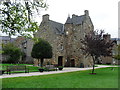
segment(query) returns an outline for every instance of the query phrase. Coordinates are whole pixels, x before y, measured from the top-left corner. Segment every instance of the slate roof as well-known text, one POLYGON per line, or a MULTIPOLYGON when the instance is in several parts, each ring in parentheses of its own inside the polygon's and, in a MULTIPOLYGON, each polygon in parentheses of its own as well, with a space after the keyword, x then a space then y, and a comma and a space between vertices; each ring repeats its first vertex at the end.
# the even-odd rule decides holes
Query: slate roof
POLYGON ((120 38, 111 38, 111 40, 115 40, 120 41, 120 38))
MULTIPOLYGON (((55 34, 60 34, 60 35, 65 33, 64 30, 64 24, 50 20, 48 20, 47 23, 48 24, 52 27, 53 32, 55 32, 55 34)), ((78 16, 73 14, 73 17, 72 18, 68 17, 65 24, 74 24, 75 25, 82 24, 85 19, 85 15, 78 16)), ((40 22, 44 24, 46 21, 42 21, 44 22, 40 22)))
POLYGON ((77 25, 78 24, 82 24, 83 20, 84 22, 85 15, 80 15, 82 16, 77 16, 71 17, 73 18, 68 17, 65 24, 73 24, 77 25))
MULTIPOLYGON (((10 41, 10 37, 8 36, 0 36, 0 40, 5 41, 10 41)), ((14 42, 16 39, 17 38, 11 38, 11 42, 14 42)))
POLYGON ((9 36, 0 36, 0 40, 10 40, 9 36))
POLYGON ((50 25, 53 29, 56 34, 63 34, 64 32, 64 24, 60 23, 50 20, 49 23, 50 25))

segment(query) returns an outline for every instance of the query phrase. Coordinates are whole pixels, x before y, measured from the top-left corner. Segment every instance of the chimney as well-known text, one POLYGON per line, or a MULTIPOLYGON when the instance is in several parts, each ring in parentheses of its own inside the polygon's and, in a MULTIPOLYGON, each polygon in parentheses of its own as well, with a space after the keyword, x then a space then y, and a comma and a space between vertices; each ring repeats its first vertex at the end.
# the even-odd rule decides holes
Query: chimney
POLYGON ((87 10, 85 10, 84 13, 86 16, 89 16, 89 11, 87 10))
POLYGON ((42 21, 49 21, 49 14, 46 14, 42 16, 42 21))

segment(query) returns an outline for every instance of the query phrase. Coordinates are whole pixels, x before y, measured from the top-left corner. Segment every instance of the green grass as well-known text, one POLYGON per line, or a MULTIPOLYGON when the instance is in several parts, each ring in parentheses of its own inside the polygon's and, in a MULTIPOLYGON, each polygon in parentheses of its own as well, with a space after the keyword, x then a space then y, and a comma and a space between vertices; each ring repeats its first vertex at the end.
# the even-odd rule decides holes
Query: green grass
POLYGON ((118 66, 120 65, 116 65, 110 64, 111 65, 105 64, 96 64, 96 66, 102 65, 111 66, 118 66))
MULTIPOLYGON (((6 66, 21 65, 34 65, 32 64, 0 64, 1 68, 0 66, 0 70, 6 70, 6 66)), ((27 66, 28 69, 29 67, 29 72, 38 72, 38 68, 40 67, 32 66, 27 66)), ((20 73, 25 71, 15 71, 13 72, 13 70, 11 73, 20 73)), ((5 71, 5 73, 6 73, 6 72, 5 71)))
POLYGON ((114 70, 111 70, 110 66, 109 68, 105 68, 97 69, 94 71, 98 74, 94 75, 90 75, 89 73, 91 73, 91 70, 83 71, 72 72, 66 73, 57 74, 45 75, 36 76, 24 77, 8 78, 6 78, 2 79, 3 83, 2 84, 3 88, 118 88, 118 67, 114 67, 114 70))
POLYGON ((13 65, 34 65, 32 64, 2 64, 1 62, 0 66, 4 66, 13 65))
MULTIPOLYGON (((6 70, 7 67, 6 66, 21 65, 34 65, 32 64, 0 64, 0 70, 6 70)), ((39 69, 38 71, 39 67, 33 66, 27 66, 28 69, 29 67, 29 72, 39 72, 39 69)), ((11 71, 11 73, 24 73, 26 71, 11 71)), ((55 71, 55 69, 51 70, 49 71, 55 71)), ((7 73, 6 71, 5 74, 7 73)))

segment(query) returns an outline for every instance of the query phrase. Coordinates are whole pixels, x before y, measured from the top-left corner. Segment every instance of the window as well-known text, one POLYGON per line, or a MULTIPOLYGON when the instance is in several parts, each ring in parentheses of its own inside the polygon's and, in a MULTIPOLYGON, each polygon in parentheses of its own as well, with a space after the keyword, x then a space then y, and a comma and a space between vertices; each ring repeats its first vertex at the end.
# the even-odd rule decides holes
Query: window
POLYGON ((61 43, 60 48, 60 50, 63 50, 63 45, 61 43))
POLYGON ((68 35, 68 31, 66 31, 66 35, 68 35))

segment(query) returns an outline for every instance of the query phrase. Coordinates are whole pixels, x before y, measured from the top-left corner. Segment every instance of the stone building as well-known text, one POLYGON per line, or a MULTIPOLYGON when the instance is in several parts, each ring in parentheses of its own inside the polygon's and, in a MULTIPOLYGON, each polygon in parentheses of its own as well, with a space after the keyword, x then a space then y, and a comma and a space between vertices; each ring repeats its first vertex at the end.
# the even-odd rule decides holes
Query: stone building
POLYGON ((33 63, 33 58, 31 57, 31 53, 33 45, 33 41, 31 39, 20 36, 18 36, 15 41, 16 42, 14 42, 16 46, 20 48, 23 53, 23 55, 20 59, 20 63, 33 63))
POLYGON ((101 57, 102 63, 103 64, 118 64, 118 60, 116 60, 112 57, 117 54, 117 51, 114 49, 116 49, 118 40, 113 38, 112 39, 110 34, 104 34, 103 37, 106 41, 107 42, 114 42, 114 44, 112 48, 112 56, 101 57))
POLYGON ((35 37, 41 38, 47 40, 51 45, 53 49, 53 55, 52 59, 48 60, 44 60, 46 61, 44 64, 49 61, 50 61, 51 64, 58 64, 59 66, 63 65, 61 66, 79 67, 88 67, 92 65, 92 62, 91 57, 89 57, 85 58, 85 57, 80 49, 82 44, 81 45, 80 39, 84 38, 85 34, 86 34, 92 30, 94 30, 94 28, 93 24, 89 15, 89 11, 88 10, 84 10, 84 15, 78 16, 79 15, 74 15, 73 13, 72 18, 68 17, 65 23, 65 24, 60 23, 50 20, 49 16, 48 14, 44 15, 43 15, 41 24, 40 25, 40 29, 35 35, 35 37))
POLYGON ((2 55, 1 51, 2 53, 2 44, 14 43, 13 42, 17 39, 15 38, 11 38, 8 36, 0 36, 0 62, 2 62, 6 61, 6 55, 2 55))
POLYGON ((112 57, 117 54, 116 47, 117 47, 117 43, 118 39, 116 38, 111 38, 111 35, 109 34, 103 34, 103 39, 107 41, 105 42, 113 42, 114 46, 113 44, 111 56, 104 56, 106 57, 103 56, 99 57, 99 58, 96 62, 96 64, 118 64, 118 60, 116 60, 112 57))

